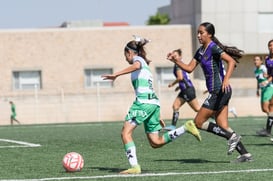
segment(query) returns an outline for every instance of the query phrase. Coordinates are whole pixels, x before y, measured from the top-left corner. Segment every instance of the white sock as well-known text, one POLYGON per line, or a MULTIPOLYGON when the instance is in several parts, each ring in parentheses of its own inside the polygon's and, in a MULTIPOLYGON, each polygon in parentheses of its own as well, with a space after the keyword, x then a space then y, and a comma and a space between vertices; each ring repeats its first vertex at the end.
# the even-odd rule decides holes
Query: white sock
POLYGON ((125 152, 130 165, 133 167, 134 166, 138 165, 138 163, 136 153, 136 148, 134 144, 134 143, 131 142, 131 143, 125 145, 125 152), (127 146, 129 147, 126 147, 127 146))
POLYGON ((174 130, 168 132, 168 134, 171 140, 174 140, 178 137, 185 133, 186 131, 184 127, 185 126, 180 126, 182 127, 177 128, 174 130))

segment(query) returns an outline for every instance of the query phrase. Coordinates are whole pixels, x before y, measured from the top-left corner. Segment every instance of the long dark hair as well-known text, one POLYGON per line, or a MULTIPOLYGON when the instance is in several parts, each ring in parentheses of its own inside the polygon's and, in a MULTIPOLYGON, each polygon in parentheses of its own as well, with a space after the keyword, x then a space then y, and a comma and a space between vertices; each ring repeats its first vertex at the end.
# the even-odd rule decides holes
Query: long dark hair
POLYGON ((221 49, 229 55, 238 63, 239 63, 238 59, 242 58, 244 51, 237 48, 238 47, 232 46, 227 46, 222 44, 215 36, 215 29, 213 24, 208 22, 205 22, 199 25, 205 27, 206 31, 212 36, 212 41, 216 43, 221 49))
MULTIPOLYGON (((268 48, 270 45, 273 41, 273 39, 271 39, 268 43, 268 48)), ((269 53, 269 57, 272 58, 273 58, 273 55, 270 51, 269 53)))
POLYGON ((138 56, 142 57, 146 62, 149 66, 149 64, 151 61, 146 58, 147 53, 146 52, 144 48, 144 44, 145 46, 149 41, 145 39, 141 39, 140 41, 133 40, 127 43, 124 49, 125 52, 128 52, 129 50, 133 51, 138 54, 138 56))

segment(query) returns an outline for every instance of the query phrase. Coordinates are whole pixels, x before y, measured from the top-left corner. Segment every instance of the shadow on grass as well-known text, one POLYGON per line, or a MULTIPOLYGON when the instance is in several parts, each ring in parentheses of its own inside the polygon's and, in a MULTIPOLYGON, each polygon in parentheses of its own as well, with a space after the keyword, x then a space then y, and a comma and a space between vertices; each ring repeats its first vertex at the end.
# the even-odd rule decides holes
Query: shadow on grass
POLYGON ((255 144, 244 144, 246 145, 259 146, 273 146, 273 143, 259 143, 255 144))
POLYGON ((105 171, 109 172, 118 173, 126 169, 115 168, 105 167, 88 167, 84 169, 93 170, 105 171))
MULTIPOLYGON (((120 172, 125 170, 129 168, 122 168, 124 169, 119 168, 115 168, 103 167, 88 167, 84 169, 91 170, 97 170, 106 172, 119 174, 120 172)), ((152 170, 145 170, 141 169, 141 172, 144 173, 146 172, 147 173, 151 171, 152 170)))
POLYGON ((188 163, 194 163, 192 164, 197 163, 231 163, 227 161, 213 161, 202 159, 159 159, 161 160, 156 160, 154 161, 163 162, 173 162, 188 163))
POLYGON ((265 136, 260 136, 256 134, 241 134, 242 137, 267 137, 265 136))

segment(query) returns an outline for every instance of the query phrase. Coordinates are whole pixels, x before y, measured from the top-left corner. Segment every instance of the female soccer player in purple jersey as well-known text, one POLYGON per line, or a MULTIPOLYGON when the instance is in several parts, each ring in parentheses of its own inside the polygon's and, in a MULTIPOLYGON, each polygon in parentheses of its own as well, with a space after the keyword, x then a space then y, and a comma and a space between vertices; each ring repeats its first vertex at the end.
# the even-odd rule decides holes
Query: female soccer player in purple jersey
MULTIPOLYGON (((175 64, 174 63, 173 72, 173 73, 176 78, 175 80, 168 85, 168 87, 172 87, 178 84, 178 86, 175 90, 175 91, 180 90, 180 91, 174 101, 173 104, 172 109, 173 107, 173 113, 171 125, 164 128, 166 130, 174 130, 176 127, 177 122, 179 118, 179 108, 185 104, 187 102, 192 109, 196 112, 198 112, 200 108, 200 106, 196 98, 196 92, 192 82, 190 79, 189 74, 185 71, 175 64)), ((169 56, 170 57, 177 59, 179 60, 177 61, 182 61, 182 51, 181 49, 177 49, 170 52, 167 56, 167 60, 169 56)))
POLYGON ((236 65, 237 60, 242 57, 243 51, 233 47, 223 46, 215 36, 215 29, 213 24, 206 22, 201 24, 198 29, 198 40, 202 46, 197 50, 194 57, 188 65, 175 59, 170 58, 170 60, 189 73, 193 71, 199 63, 201 65, 206 80, 206 84, 209 94, 196 116, 194 120, 195 123, 198 128, 225 138, 228 140, 228 154, 231 154, 236 149, 240 154, 234 162, 247 162, 252 160, 252 156, 245 148, 240 140, 241 136, 235 133, 228 125, 228 104, 231 97, 232 91, 229 80, 236 65), (214 115, 216 123, 210 122, 207 120, 214 115), (227 68, 225 72, 222 60, 227 63, 227 68))

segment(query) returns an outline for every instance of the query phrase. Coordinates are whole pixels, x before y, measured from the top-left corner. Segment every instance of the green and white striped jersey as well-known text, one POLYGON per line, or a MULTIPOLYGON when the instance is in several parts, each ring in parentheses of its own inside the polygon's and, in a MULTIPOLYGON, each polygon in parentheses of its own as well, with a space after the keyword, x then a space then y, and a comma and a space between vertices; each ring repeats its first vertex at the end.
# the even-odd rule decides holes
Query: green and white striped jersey
POLYGON ((141 66, 141 68, 131 73, 131 81, 134 88, 135 93, 137 100, 138 101, 142 103, 155 104, 160 106, 159 101, 154 91, 153 86, 153 77, 150 69, 146 62, 143 58, 139 56, 135 56, 134 58, 133 56, 133 62, 137 62, 136 61, 140 62, 141 66))
POLYGON ((259 68, 255 68, 254 73, 257 80, 260 88, 263 88, 268 86, 272 86, 272 83, 266 84, 268 85, 263 85, 262 83, 268 79, 263 75, 266 74, 267 74, 267 69, 265 65, 261 65, 259 68))

